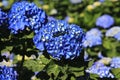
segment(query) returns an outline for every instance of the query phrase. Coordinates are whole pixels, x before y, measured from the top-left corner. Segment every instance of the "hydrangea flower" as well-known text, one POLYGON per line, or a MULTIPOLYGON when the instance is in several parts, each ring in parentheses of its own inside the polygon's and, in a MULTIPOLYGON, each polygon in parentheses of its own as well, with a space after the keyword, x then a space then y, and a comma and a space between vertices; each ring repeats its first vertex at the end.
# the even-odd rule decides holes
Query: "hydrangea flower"
POLYGON ((107 30, 105 35, 108 37, 112 37, 119 33, 120 31, 120 26, 115 26, 107 30))
POLYGON ((83 1, 81 0, 71 0, 69 1, 73 4, 81 3, 83 1))
POLYGON ((96 28, 93 28, 87 32, 85 36, 85 40, 83 44, 83 45, 85 48, 88 47, 92 47, 97 45, 101 45, 102 43, 102 37, 101 39, 102 35, 101 31, 96 28))
POLYGON ((110 74, 110 70, 111 68, 106 66, 102 63, 98 62, 95 62, 90 68, 86 70, 87 73, 91 73, 99 75, 100 78, 104 78, 105 77, 110 78, 114 78, 114 76, 111 72, 110 74))
POLYGON ((48 21, 57 20, 57 19, 51 16, 48 16, 48 21))
POLYGON ((7 7, 9 5, 9 1, 7 0, 2 0, 2 3, 4 7, 7 7))
POLYGON ((101 27, 104 28, 108 28, 114 24, 114 18, 111 16, 107 14, 105 14, 97 18, 96 23, 96 25, 101 27))
POLYGON ((116 57, 112 58, 111 63, 110 61, 110 66, 113 68, 120 68, 120 57, 116 57))
POLYGON ((107 30, 105 35, 108 37, 113 37, 117 39, 118 40, 120 40, 120 35, 119 37, 120 33, 120 27, 119 26, 115 26, 107 30))
POLYGON ((114 38, 120 41, 120 32, 114 36, 114 38))
POLYGON ((33 41, 34 42, 36 47, 40 50, 43 51, 43 50, 47 50, 48 53, 53 57, 60 60, 62 58, 69 59, 73 59, 78 56, 79 56, 82 48, 82 44, 84 39, 84 33, 82 29, 78 26, 73 24, 70 25, 66 22, 62 20, 54 20, 49 22, 45 25, 45 26, 41 28, 39 32, 34 36, 33 41))
POLYGON ((17 73, 13 68, 4 66, 0 66, 0 80, 18 80, 16 79, 17 77, 17 73))
POLYGON ((43 10, 39 8, 33 3, 29 3, 25 1, 22 2, 17 2, 13 4, 8 16, 9 16, 9 29, 11 29, 11 32, 16 34, 16 32, 17 34, 19 30, 20 31, 24 30, 27 26, 28 27, 33 30, 34 30, 36 34, 40 28, 45 24, 46 24, 47 20, 47 18, 46 14, 43 10))
POLYGON ((13 61, 15 55, 13 54, 15 53, 11 53, 8 51, 4 52, 0 55, 10 60, 11 61, 13 61))
POLYGON ((104 2, 106 1, 104 0, 99 0, 99 2, 103 3, 104 2))
POLYGON ((104 57, 101 52, 98 52, 98 58, 99 58, 101 59, 97 61, 100 62, 106 65, 110 64, 111 58, 107 57, 104 57))
POLYGON ((103 63, 106 65, 110 64, 110 63, 112 59, 108 57, 105 57, 97 61, 103 63))
POLYGON ((7 19, 8 17, 7 13, 3 12, 0 8, 0 26, 7 24, 7 19))

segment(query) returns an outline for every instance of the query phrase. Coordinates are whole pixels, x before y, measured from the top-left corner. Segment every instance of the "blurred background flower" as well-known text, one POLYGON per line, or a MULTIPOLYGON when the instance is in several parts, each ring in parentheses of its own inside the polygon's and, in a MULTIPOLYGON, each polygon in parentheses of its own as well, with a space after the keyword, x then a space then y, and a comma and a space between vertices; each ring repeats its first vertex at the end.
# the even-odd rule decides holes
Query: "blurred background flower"
POLYGON ((115 26, 107 30, 105 35, 108 37, 113 37, 119 41, 120 39, 120 35, 119 37, 120 33, 120 27, 119 26, 115 26))
POLYGON ((101 16, 98 18, 97 18, 96 22, 96 26, 102 27, 103 28, 107 28, 111 27, 114 23, 114 18, 111 16, 107 14, 105 14, 101 16))
POLYGON ((68 0, 73 4, 81 3, 83 1, 81 0, 68 0))
POLYGON ((9 4, 9 0, 2 0, 2 3, 4 7, 7 7, 9 4))
POLYGON ((83 44, 84 47, 92 47, 97 45, 101 45, 102 43, 102 34, 100 30, 96 28, 92 28, 91 30, 87 31, 85 36, 85 40, 83 44))
POLYGON ((113 68, 120 68, 120 57, 113 57, 110 63, 110 66, 113 68))

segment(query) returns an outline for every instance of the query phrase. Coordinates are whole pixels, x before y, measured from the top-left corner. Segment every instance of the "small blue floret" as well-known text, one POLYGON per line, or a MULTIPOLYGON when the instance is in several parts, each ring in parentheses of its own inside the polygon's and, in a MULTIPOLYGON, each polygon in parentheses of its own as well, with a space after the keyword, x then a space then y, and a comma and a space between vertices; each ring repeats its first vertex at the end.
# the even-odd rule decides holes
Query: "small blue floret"
POLYGON ((13 68, 4 66, 0 66, 0 80, 17 80, 17 73, 16 70, 15 72, 13 68))

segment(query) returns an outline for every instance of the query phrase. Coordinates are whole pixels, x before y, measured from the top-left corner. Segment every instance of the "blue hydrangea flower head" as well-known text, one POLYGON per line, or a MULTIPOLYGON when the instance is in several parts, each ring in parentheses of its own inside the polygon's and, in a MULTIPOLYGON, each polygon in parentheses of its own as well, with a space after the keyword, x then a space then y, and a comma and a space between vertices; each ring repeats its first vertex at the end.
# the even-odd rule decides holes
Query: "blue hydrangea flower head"
POLYGON ((0 66, 0 80, 17 80, 17 73, 13 68, 4 66, 0 66))
POLYGON ((107 28, 111 27, 114 23, 114 18, 111 16, 107 14, 105 14, 97 18, 96 22, 96 26, 99 26, 103 28, 107 28))
POLYGON ((73 24, 70 25, 66 22, 62 20, 54 20, 49 22, 45 25, 45 26, 41 28, 39 32, 34 36, 33 41, 34 42, 36 47, 40 50, 43 51, 43 50, 47 50, 47 51, 52 57, 60 60, 62 58, 69 59, 73 59, 78 56, 79 56, 82 49, 82 45, 84 37, 84 33, 82 29, 78 26, 73 24))
POLYGON ((96 28, 92 28, 91 30, 87 31, 85 36, 85 40, 83 44, 83 45, 85 48, 88 47, 92 47, 97 45, 101 45, 102 43, 102 34, 100 30, 96 28))
POLYGON ((0 26, 7 24, 7 22, 8 20, 7 21, 8 17, 7 13, 3 12, 0 8, 0 26))
POLYGON ((108 37, 113 37, 118 40, 120 41, 120 26, 115 26, 107 30, 105 35, 108 37))
POLYGON ((107 30, 105 35, 108 37, 113 37, 120 32, 120 26, 115 26, 107 30))
POLYGON ((95 62, 90 68, 86 70, 87 73, 91 73, 99 75, 100 78, 105 78, 103 77, 110 78, 114 78, 114 76, 111 72, 110 74, 110 70, 111 68, 106 66, 102 63, 98 62, 95 62))
POLYGON ((46 24, 47 20, 47 16, 45 12, 41 9, 37 7, 34 3, 29 3, 25 1, 22 2, 17 2, 13 4, 8 16, 9 16, 9 29, 11 29, 11 32, 16 34, 17 33, 20 31, 24 30, 27 27, 35 31, 36 34, 40 28, 44 25, 46 24))
POLYGON ((120 68, 120 57, 113 57, 110 63, 110 66, 113 68, 120 68))

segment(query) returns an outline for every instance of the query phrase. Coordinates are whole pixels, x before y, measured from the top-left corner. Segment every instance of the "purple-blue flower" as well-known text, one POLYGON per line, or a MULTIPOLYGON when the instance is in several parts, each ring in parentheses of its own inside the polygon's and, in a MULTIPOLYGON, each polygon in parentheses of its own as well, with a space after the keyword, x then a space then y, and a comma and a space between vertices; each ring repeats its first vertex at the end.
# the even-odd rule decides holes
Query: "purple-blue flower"
POLYGON ((104 78, 105 77, 110 78, 114 78, 114 76, 111 72, 110 74, 110 70, 111 68, 104 65, 103 63, 99 62, 95 62, 90 68, 85 71, 88 73, 90 73, 99 75, 100 78, 104 78))
POLYGON ((85 48, 88 47, 92 47, 97 45, 101 45, 102 43, 102 34, 100 30, 96 28, 92 28, 91 30, 87 31, 85 36, 85 40, 83 44, 83 45, 85 48))
POLYGON ((105 0, 99 0, 99 2, 103 3, 105 0))
POLYGON ((110 63, 110 66, 113 68, 120 68, 120 57, 113 57, 110 63))
POLYGON ((73 59, 78 56, 79 56, 82 49, 82 45, 84 37, 84 33, 82 29, 78 26, 74 24, 69 25, 68 23, 62 20, 55 20, 48 22, 45 26, 41 28, 39 32, 37 33, 33 39, 33 43, 34 42, 36 47, 40 50, 43 51, 43 50, 47 50, 48 53, 53 57, 60 60, 62 58, 69 59, 73 59))
POLYGON ((17 73, 12 67, 0 66, 0 80, 17 80, 17 73))
POLYGON ((9 29, 11 29, 11 32, 16 34, 21 31, 25 29, 27 28, 25 27, 27 27, 35 31, 36 34, 40 28, 44 25, 46 24, 47 20, 47 16, 45 12, 41 9, 37 7, 34 3, 29 3, 25 1, 21 2, 17 2, 12 5, 12 9, 11 7, 8 17, 9 15, 9 29))
POLYGON ((0 26, 2 26, 6 25, 8 20, 7 21, 8 17, 7 13, 3 12, 0 8, 0 26))
POLYGON ((107 14, 105 14, 97 18, 96 22, 96 26, 102 27, 103 28, 107 28, 111 27, 114 23, 114 18, 111 16, 107 14))

